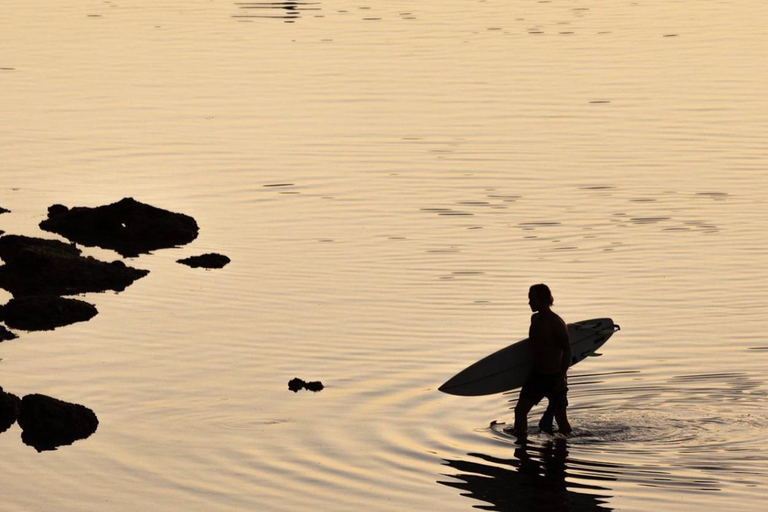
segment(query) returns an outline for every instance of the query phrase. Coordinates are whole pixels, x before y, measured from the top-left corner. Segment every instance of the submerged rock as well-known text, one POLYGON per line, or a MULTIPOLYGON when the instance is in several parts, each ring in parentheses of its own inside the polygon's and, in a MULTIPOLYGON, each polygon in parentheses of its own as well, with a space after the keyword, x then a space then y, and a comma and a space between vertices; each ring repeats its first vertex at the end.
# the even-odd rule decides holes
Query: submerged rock
POLYGON ((217 268, 222 268, 232 261, 227 256, 214 253, 209 253, 201 255, 177 260, 177 262, 194 268, 198 268, 200 267, 208 269, 217 268))
POLYGON ((10 331, 4 326, 0 325, 0 342, 15 339, 19 336, 10 331))
POLYGON ((311 391, 316 392, 320 391, 324 389, 324 385, 319 381, 306 382, 299 378, 295 378, 289 381, 288 386, 289 390, 295 393, 302 389, 305 389, 311 391))
POLYGON ((153 250, 187 244, 197 237, 199 229, 195 220, 190 216, 161 209, 137 201, 132 198, 124 198, 118 202, 108 205, 96 207, 77 207, 69 208, 59 204, 49 207, 48 218, 39 224, 42 229, 62 235, 71 240, 87 246, 96 246, 115 250, 123 256, 133 257, 153 250))
POLYGON ((98 420, 94 412, 90 409, 82 405, 70 403, 40 394, 25 395, 21 401, 18 422, 23 431, 21 440, 27 445, 32 446, 39 452, 46 450, 53 450, 62 445, 69 445, 78 440, 87 438, 97 430, 98 420))
POLYGON ((88 321, 98 313, 96 307, 83 301, 55 296, 32 296, 11 299, 8 303, 0 307, 0 319, 12 328, 30 331, 48 330, 78 322, 88 321))
POLYGON ((55 240, 48 240, 17 235, 8 235, 0 238, 0 257, 5 261, 5 265, 0 267, 0 288, 5 289, 16 297, 35 295, 68 295, 89 292, 100 292, 108 290, 121 291, 138 279, 148 274, 149 271, 128 267, 120 261, 109 263, 81 255, 81 251, 73 245, 55 240))
POLYGON ((11 393, 4 392, 2 387, 0 387, 0 433, 4 432, 17 421, 20 408, 20 398, 17 396, 11 393))

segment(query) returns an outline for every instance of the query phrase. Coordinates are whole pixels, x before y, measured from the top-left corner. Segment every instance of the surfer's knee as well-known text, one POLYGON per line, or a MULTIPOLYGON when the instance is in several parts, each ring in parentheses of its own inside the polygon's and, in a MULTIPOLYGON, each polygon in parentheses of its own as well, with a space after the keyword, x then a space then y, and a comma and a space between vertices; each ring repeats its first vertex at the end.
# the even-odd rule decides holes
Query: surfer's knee
POLYGON ((522 399, 517 401, 517 403, 514 409, 516 415, 527 415, 530 411, 534 404, 528 400, 522 399))

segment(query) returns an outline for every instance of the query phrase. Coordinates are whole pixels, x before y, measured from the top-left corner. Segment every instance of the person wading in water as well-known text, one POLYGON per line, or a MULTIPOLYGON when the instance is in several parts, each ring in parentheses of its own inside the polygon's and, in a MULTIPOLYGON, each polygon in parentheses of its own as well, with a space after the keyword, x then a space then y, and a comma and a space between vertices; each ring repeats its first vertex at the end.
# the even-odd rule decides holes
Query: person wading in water
POLYGON ((529 291, 529 306, 534 313, 531 318, 529 337, 534 363, 534 369, 527 382, 523 385, 515 410, 514 432, 524 435, 527 431, 527 415, 545 396, 550 404, 539 422, 539 427, 543 431, 553 435, 553 417, 557 422, 560 434, 570 434, 572 430, 566 411, 568 405, 567 392, 567 371, 571 361, 570 341, 566 324, 561 317, 551 310, 554 300, 548 286, 544 284, 532 285, 529 291))

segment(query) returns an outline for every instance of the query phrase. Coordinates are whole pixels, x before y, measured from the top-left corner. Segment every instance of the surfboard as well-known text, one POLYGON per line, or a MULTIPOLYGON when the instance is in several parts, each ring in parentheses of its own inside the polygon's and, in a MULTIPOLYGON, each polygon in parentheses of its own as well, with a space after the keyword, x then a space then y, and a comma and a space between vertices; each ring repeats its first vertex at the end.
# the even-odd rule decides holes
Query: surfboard
MULTIPOLYGON (((488 395, 512 390, 522 386, 527 380, 533 368, 533 364, 530 347, 530 340, 526 338, 489 355, 461 371, 442 385, 439 390, 445 393, 462 396, 477 396, 488 395)), ((595 353, 620 327, 609 318, 599 318, 568 324, 572 355, 571 367, 589 356, 599 355, 595 353)))

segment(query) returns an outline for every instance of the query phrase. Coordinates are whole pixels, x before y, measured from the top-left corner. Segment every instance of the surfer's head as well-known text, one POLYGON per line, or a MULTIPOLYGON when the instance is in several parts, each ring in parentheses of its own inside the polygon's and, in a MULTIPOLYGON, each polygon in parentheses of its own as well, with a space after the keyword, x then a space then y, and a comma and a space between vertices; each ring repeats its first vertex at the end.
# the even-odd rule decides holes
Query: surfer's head
POLYGON ((529 288, 529 305, 533 311, 539 311, 543 307, 548 308, 552 306, 554 301, 550 288, 545 284, 535 284, 529 288))

